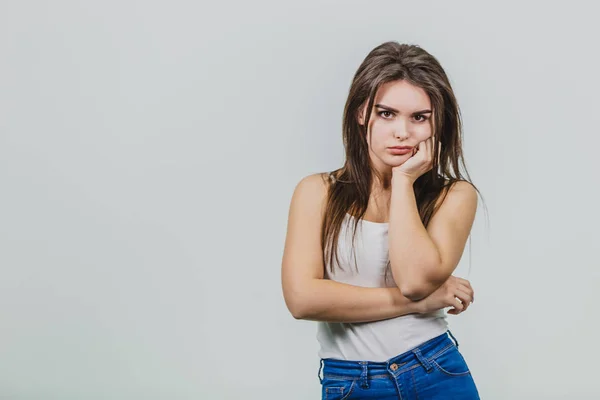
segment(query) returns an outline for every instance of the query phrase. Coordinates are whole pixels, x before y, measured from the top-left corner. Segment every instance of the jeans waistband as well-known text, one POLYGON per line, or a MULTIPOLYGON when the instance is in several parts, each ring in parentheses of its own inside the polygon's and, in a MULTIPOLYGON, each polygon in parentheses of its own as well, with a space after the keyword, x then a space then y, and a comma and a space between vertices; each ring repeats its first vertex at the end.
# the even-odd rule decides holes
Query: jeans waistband
POLYGON ((323 371, 323 377, 328 376, 335 376, 338 378, 343 378, 354 379, 360 377, 363 386, 367 385, 367 376, 372 377, 378 375, 397 375, 419 364, 426 368, 428 371, 432 368, 430 360, 440 352, 450 346, 458 346, 458 343, 450 331, 448 331, 438 336, 433 338, 410 350, 382 362, 368 361, 353 361, 328 358, 320 359, 321 363, 318 376, 321 382, 321 368, 323 371))

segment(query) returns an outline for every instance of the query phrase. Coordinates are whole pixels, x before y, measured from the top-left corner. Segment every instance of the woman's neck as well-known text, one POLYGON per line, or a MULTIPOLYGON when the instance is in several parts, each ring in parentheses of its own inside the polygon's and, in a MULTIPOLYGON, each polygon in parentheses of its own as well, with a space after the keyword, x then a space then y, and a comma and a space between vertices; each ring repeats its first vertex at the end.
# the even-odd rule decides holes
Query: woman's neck
POLYGON ((392 175, 390 171, 390 174, 383 175, 381 178, 374 173, 371 188, 371 193, 391 193, 391 183, 392 175))

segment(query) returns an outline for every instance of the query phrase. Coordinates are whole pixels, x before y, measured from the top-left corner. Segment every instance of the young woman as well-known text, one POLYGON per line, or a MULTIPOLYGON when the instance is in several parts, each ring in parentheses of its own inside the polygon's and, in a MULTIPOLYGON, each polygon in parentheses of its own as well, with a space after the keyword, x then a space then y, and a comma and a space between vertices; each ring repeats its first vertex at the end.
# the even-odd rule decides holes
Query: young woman
POLYGON ((287 307, 295 318, 317 321, 321 363, 318 375, 321 382, 323 399, 479 399, 478 392, 469 369, 447 325, 445 308, 449 307, 448 314, 457 315, 467 310, 473 300, 473 290, 469 282, 452 275, 462 255, 476 214, 478 189, 459 172, 459 160, 464 164, 461 148, 462 129, 459 108, 447 76, 437 60, 420 46, 386 42, 371 51, 356 71, 344 110, 343 136, 346 158, 343 167, 330 173, 313 174, 302 179, 296 187, 291 201, 282 267, 282 286, 287 307))

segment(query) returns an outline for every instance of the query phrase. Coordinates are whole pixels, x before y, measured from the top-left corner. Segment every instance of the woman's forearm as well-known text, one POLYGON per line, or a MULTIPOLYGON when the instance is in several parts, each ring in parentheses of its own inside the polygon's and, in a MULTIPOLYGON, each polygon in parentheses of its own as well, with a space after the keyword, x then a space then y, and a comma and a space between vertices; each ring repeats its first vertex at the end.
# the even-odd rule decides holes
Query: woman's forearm
POLYGON ((439 268, 440 258, 438 250, 420 219, 412 183, 401 176, 394 176, 390 208, 390 218, 388 239, 389 243, 389 254, 393 277, 396 283, 403 293, 414 300, 418 298, 411 295, 415 287, 426 286, 429 290, 420 297, 425 297, 437 289, 442 282, 427 282, 428 278, 439 268), (424 281, 428 285, 422 285, 424 281))
POLYGON ((368 288, 342 283, 327 279, 314 279, 303 285, 302 289, 296 295, 295 305, 293 314, 295 318, 308 320, 351 323, 375 321, 392 318, 421 311, 421 303, 413 301, 403 296, 398 288, 368 288))

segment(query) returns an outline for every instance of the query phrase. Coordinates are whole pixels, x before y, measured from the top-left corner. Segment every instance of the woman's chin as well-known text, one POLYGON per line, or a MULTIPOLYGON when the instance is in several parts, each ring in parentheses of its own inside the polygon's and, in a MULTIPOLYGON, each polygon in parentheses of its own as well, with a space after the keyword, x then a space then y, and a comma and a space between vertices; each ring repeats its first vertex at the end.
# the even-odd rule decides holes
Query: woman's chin
POLYGON ((382 157, 374 157, 373 160, 376 160, 375 163, 377 165, 384 168, 394 168, 399 166, 405 163, 410 157, 407 155, 395 155, 397 156, 387 154, 382 157))
POLYGON ((408 159, 409 158, 401 157, 403 158, 398 157, 394 157, 394 158, 386 160, 385 164, 391 168, 397 167, 403 165, 408 159))

